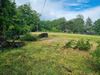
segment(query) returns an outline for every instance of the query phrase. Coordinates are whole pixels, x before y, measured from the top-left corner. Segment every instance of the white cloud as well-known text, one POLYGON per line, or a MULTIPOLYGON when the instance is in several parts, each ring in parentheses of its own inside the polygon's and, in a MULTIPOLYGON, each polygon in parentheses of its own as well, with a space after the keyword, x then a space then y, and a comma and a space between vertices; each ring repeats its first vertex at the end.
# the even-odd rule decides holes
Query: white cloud
POLYGON ((100 18, 100 6, 96 6, 98 7, 91 8, 80 12, 81 13, 85 16, 85 19, 88 17, 92 18, 93 21, 98 20, 96 19, 100 18))
POLYGON ((83 4, 75 3, 65 3, 65 5, 70 6, 79 6, 83 4))
MULTIPOLYGON (((76 17, 76 15, 81 14, 83 15, 85 19, 88 17, 92 18, 93 22, 94 21, 99 18, 100 18, 100 6, 92 8, 87 9, 82 11, 71 11, 69 7, 70 6, 76 6, 81 4, 69 4, 69 6, 66 6, 66 9, 63 8, 64 3, 65 5, 64 1, 66 0, 62 0, 55 2, 52 1, 54 0, 50 1, 52 0, 47 0, 43 13, 41 19, 44 20, 53 20, 61 17, 65 17, 68 21, 69 20, 76 17)), ((30 2, 33 9, 37 11, 39 13, 41 13, 43 6, 45 0, 16 0, 17 5, 19 5, 23 4, 27 2, 30 2)), ((78 0, 78 2, 85 1, 83 0, 78 0)))
POLYGON ((17 4, 19 6, 28 2, 30 2, 30 0, 15 0, 15 1, 17 4))

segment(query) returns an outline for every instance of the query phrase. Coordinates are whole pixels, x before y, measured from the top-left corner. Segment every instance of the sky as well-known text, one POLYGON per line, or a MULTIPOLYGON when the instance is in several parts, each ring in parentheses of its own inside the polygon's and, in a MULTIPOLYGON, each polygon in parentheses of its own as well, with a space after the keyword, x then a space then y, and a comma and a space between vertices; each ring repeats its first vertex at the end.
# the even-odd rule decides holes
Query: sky
POLYGON ((76 18, 76 15, 80 14, 84 16, 84 20, 86 20, 89 16, 92 20, 93 21, 94 21, 100 18, 100 0, 46 0, 46 2, 43 12, 42 14, 42 9, 44 4, 44 2, 45 0, 15 0, 18 7, 19 6, 21 5, 29 2, 31 5, 32 9, 37 11, 39 13, 43 15, 40 17, 42 21, 43 20, 52 20, 57 19, 63 17, 67 18, 66 19, 66 20, 70 20, 71 19, 76 18))

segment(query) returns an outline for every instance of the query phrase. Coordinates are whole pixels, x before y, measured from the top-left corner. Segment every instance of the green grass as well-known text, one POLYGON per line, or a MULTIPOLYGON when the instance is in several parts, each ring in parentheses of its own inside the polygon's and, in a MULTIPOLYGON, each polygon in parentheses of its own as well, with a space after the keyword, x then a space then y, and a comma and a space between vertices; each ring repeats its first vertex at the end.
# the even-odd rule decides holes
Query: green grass
MULTIPOLYGON (((0 75, 33 75, 69 75, 99 75, 99 72, 95 70, 91 64, 91 57, 90 52, 94 51, 96 47, 97 46, 96 41, 100 40, 100 36, 84 35, 76 34, 58 33, 49 33, 49 37, 47 38, 43 38, 37 41, 33 42, 25 42, 28 44, 25 46, 20 48, 10 49, 4 49, 4 52, 0 54, 0 75), (85 40, 90 39, 90 41, 93 45, 93 46, 90 51, 82 51, 76 50, 69 48, 63 48, 64 44, 70 40, 79 40, 83 38, 85 40), (72 71, 72 73, 68 72, 63 66, 72 71)), ((33 35, 37 35, 41 33, 39 32, 34 32, 36 33, 30 33, 33 35)))

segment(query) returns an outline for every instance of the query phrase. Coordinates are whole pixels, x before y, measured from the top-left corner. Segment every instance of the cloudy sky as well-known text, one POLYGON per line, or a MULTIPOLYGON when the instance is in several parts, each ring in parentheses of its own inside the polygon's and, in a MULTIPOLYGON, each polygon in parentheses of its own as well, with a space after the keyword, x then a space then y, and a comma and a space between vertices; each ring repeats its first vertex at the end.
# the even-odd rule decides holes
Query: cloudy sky
MULTIPOLYGON (((76 15, 81 14, 85 17, 84 18, 85 20, 88 16, 89 17, 94 21, 98 19, 99 17, 100 19, 100 0, 46 0, 46 3, 41 17, 42 20, 53 20, 61 17, 65 17, 67 21, 68 20, 69 20, 76 17, 76 15)), ((43 5, 45 0, 15 0, 17 5, 19 6, 20 5, 24 4, 28 2, 31 4, 32 8, 33 9, 37 11, 39 13, 41 13, 42 11, 43 5)))

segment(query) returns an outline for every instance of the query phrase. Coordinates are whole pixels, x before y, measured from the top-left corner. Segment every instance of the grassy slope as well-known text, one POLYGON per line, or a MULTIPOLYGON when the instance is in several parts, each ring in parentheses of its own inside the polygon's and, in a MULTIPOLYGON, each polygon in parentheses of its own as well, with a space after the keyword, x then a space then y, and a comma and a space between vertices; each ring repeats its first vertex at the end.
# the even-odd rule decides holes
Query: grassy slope
MULTIPOLYGON (((28 44, 24 47, 15 49, 11 50, 11 49, 5 51, 1 54, 0 55, 0 75, 8 75, 6 74, 13 75, 69 75, 67 74, 76 75, 99 75, 98 72, 95 71, 93 67, 90 63, 91 55, 90 57, 89 52, 82 51, 70 49, 64 49, 62 48, 68 40, 69 40, 73 39, 78 40, 82 38, 86 40, 87 39, 91 39, 91 43, 93 43, 93 47, 90 51, 90 52, 94 50, 95 50, 96 44, 95 42, 100 39, 100 36, 95 36, 85 35, 75 34, 57 33, 49 33, 49 37, 47 38, 43 38, 36 42, 25 42, 28 44), (61 67, 63 66, 67 68, 72 71, 72 73, 68 72, 65 68, 61 67), (57 45, 58 44, 60 45, 57 45)), ((39 32, 34 32, 36 33, 30 33, 33 35, 37 35, 41 33, 39 32)))

